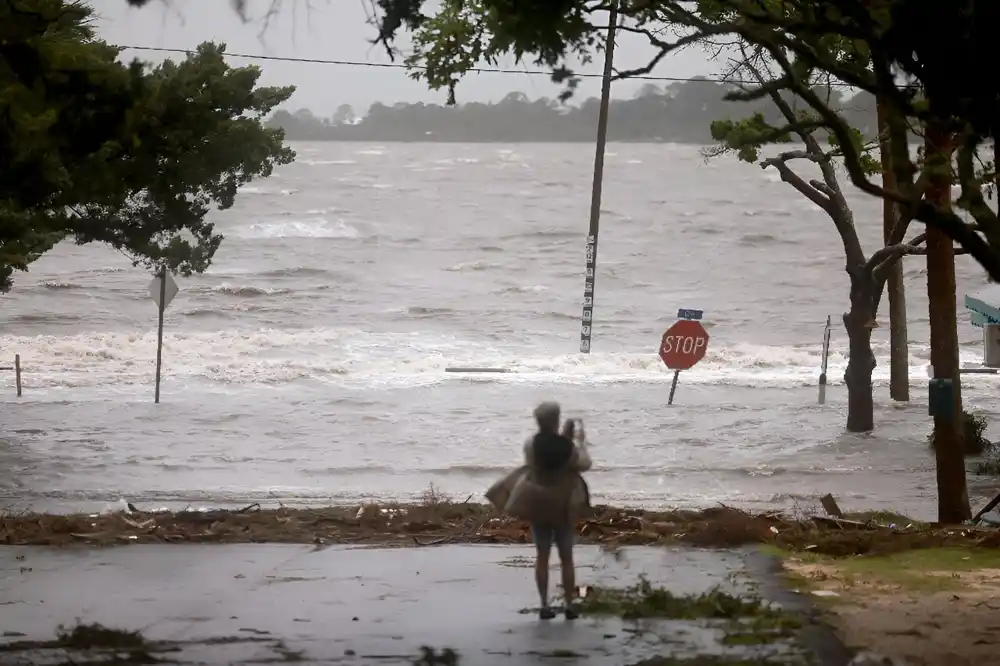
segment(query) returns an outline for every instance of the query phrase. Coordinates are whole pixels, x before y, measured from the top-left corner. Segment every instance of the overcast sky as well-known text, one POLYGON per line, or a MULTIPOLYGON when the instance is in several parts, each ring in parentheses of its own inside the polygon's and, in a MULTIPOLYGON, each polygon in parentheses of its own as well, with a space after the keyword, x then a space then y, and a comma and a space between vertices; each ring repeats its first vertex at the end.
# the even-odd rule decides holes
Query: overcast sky
MULTIPOLYGON (((382 49, 369 43, 376 31, 366 23, 367 0, 284 0, 285 9, 262 37, 262 18, 271 0, 250 0, 252 22, 244 24, 232 11, 228 0, 166 0, 138 10, 128 7, 125 0, 89 0, 100 16, 96 27, 101 37, 116 45, 190 49, 205 41, 225 42, 229 52, 271 56, 384 63, 391 62, 382 49)), ((445 102, 446 92, 429 90, 424 82, 409 79, 405 70, 354 66, 293 62, 253 61, 262 68, 264 85, 295 85, 298 90, 285 106, 290 109, 309 108, 319 115, 328 116, 342 103, 349 103, 362 114, 372 102, 445 102)), ((471 74, 458 88, 458 101, 494 101, 517 89, 530 97, 555 96, 561 89, 546 77, 523 74, 471 74)), ((667 57, 652 74, 657 76, 682 77, 719 74, 725 63, 711 63, 701 52, 690 50, 667 57)), ((618 39, 615 63, 623 69, 644 65, 653 52, 643 38, 627 33, 618 39)), ((644 81, 615 82, 613 96, 630 98, 644 81)), ((184 56, 127 50, 122 57, 156 61, 184 56)), ((599 95, 600 79, 586 79, 577 94, 582 98, 599 95)), ((586 66, 585 71, 600 72, 600 62, 586 66)), ((251 61, 233 57, 232 64, 245 64, 251 61)), ((501 66, 516 67, 512 61, 501 66)))

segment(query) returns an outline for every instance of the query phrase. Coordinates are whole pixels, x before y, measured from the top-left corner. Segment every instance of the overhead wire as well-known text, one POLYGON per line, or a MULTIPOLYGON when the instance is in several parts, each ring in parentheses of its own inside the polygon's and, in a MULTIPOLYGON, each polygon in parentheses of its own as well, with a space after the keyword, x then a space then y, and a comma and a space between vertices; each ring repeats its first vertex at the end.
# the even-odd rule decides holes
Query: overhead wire
MULTIPOLYGON (((254 60, 343 66, 348 67, 364 67, 386 69, 418 70, 423 68, 416 66, 412 67, 403 63, 385 63, 339 59, 311 58, 240 53, 225 51, 224 56, 254 60)), ((638 80, 677 83, 710 83, 740 85, 759 85, 754 81, 703 76, 693 77, 672 77, 647 74, 630 76, 629 80, 638 80)), ((551 76, 552 71, 509 68, 469 68, 468 73, 512 75, 551 76)), ((125 50, 185 54, 194 54, 195 50, 189 49, 129 45, 119 45, 116 47, 125 50)), ((574 76, 581 78, 598 79, 603 77, 603 73, 591 72, 574 72, 574 76)), ((849 88, 847 84, 831 82, 831 86, 849 88)))

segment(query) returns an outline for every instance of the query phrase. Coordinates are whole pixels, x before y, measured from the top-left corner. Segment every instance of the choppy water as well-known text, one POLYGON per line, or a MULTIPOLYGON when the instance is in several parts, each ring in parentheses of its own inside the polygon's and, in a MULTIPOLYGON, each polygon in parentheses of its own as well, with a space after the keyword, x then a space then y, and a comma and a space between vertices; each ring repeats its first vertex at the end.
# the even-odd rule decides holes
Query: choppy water
MULTIPOLYGON (((25 397, 15 399, 12 372, 0 372, 0 505, 42 509, 96 508, 122 497, 156 506, 250 501, 267 498, 306 503, 352 502, 369 497, 413 498, 430 483, 461 497, 481 491, 516 460, 536 400, 554 397, 587 422, 596 463, 590 482, 598 500, 663 505, 812 503, 817 495, 833 491, 846 506, 890 506, 927 514, 934 509, 933 465, 926 446, 927 311, 923 257, 907 259, 914 403, 894 406, 887 397, 887 321, 876 331, 878 431, 866 437, 844 434, 844 333, 834 328, 829 405, 815 405, 822 327, 828 313, 837 321, 848 300, 841 247, 829 219, 772 174, 725 158, 706 164, 695 146, 612 145, 608 156, 598 268, 594 354, 577 354, 592 154, 590 145, 298 144, 299 161, 245 190, 235 208, 216 217, 226 239, 209 274, 184 280, 166 315, 163 403, 152 405, 156 312, 147 290, 150 277, 107 248, 63 245, 22 274, 0 310, 0 360, 22 354, 25 397), (680 307, 703 308, 712 338, 706 360, 682 376, 675 407, 665 405, 671 377, 656 355, 659 338, 680 307), (515 368, 512 374, 471 376, 444 373, 453 364, 515 368)), ((979 376, 965 381, 967 404, 995 416, 997 378, 979 376)), ((856 195, 856 217, 870 249, 882 234, 879 202, 856 195)), ((979 361, 981 336, 962 310, 963 361, 979 361)), ((981 270, 961 257, 959 295, 986 282, 981 270)))

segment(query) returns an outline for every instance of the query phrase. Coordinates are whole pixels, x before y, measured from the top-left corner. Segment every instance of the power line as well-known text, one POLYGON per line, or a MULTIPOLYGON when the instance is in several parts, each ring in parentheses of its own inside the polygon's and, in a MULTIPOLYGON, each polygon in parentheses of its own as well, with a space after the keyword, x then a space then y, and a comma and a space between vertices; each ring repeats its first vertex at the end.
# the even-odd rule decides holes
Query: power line
MULTIPOLYGON (((275 56, 226 52, 226 56, 253 60, 301 63, 389 69, 411 69, 407 65, 400 63, 381 63, 362 61, 275 56)), ((742 85, 759 85, 754 81, 748 81, 707 77, 673 77, 646 75, 636 75, 628 78, 635 80, 683 83, 696 82, 742 85)), ((472 68, 467 71, 473 73, 515 75, 551 76, 552 72, 543 70, 491 68, 472 68)), ((185 54, 194 54, 194 50, 158 47, 119 45, 118 49, 129 50, 185 54)), ((573 75, 582 78, 594 78, 599 79, 603 77, 602 73, 580 72, 573 75)), ((832 84, 841 87, 850 87, 843 84, 832 84)), ((412 69, 423 69, 417 66, 412 69)))

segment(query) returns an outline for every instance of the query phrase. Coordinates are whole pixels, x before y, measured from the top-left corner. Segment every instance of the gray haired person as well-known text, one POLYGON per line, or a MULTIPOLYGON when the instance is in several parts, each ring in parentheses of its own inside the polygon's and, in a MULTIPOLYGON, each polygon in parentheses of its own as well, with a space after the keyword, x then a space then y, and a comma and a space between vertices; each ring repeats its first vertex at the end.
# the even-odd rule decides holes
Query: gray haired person
POLYGON ((560 433, 560 405, 555 402, 543 402, 533 411, 539 430, 524 444, 524 464, 491 486, 486 493, 486 498, 507 515, 527 521, 530 525, 536 552, 535 578, 541 603, 540 618, 547 620, 556 616, 549 604, 548 583, 551 548, 555 543, 560 559, 567 620, 579 617, 575 605, 576 586, 573 553, 576 522, 590 510, 589 490, 581 473, 590 469, 592 463, 586 448, 585 435, 581 422, 568 420, 560 433))

